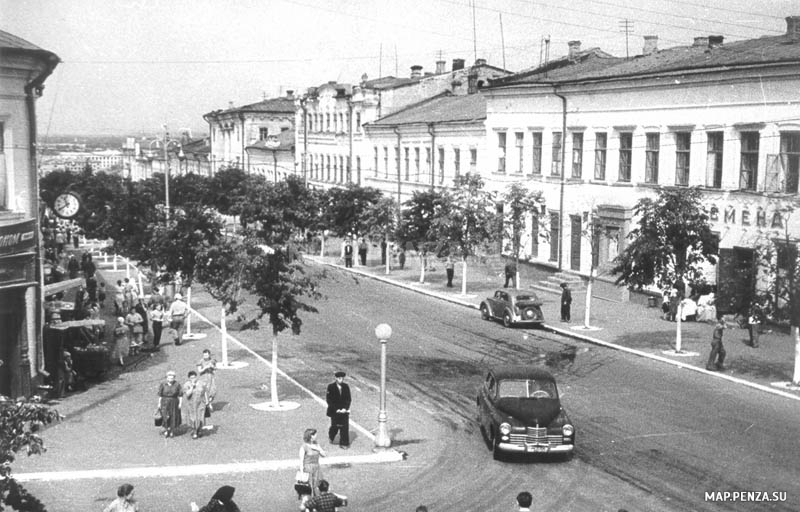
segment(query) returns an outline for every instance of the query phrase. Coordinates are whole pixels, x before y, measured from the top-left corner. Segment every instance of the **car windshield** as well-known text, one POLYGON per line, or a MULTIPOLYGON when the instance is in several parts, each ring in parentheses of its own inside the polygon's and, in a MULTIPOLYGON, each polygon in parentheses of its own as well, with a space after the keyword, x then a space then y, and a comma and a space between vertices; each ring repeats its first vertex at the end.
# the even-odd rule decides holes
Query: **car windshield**
POLYGON ((555 383, 550 380, 539 380, 530 379, 526 380, 505 380, 500 382, 498 398, 508 398, 512 397, 523 398, 557 398, 557 393, 555 383))

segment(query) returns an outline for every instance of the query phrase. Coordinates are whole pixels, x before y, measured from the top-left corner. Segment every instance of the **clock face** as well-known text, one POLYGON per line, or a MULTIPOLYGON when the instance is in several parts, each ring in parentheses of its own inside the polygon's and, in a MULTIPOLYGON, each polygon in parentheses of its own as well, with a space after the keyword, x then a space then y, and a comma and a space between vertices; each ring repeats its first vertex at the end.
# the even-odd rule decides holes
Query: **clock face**
POLYGON ((76 215, 80 208, 81 204, 79 196, 77 194, 70 192, 63 193, 56 197, 53 208, 55 213, 62 218, 70 218, 76 215))

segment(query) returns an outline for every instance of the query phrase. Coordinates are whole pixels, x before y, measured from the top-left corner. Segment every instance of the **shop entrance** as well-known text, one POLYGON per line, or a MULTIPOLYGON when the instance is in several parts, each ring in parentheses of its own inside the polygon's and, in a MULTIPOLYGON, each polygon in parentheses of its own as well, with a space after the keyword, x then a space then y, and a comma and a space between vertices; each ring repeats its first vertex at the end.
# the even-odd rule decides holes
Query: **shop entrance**
POLYGON ((19 341, 22 322, 20 312, 14 307, 17 302, 18 297, 18 293, 12 292, 0 292, 0 334, 0 360, 2 360, 2 365, 0 365, 0 394, 10 397, 12 396, 12 372, 15 364, 19 364, 17 360, 14 356, 19 341))

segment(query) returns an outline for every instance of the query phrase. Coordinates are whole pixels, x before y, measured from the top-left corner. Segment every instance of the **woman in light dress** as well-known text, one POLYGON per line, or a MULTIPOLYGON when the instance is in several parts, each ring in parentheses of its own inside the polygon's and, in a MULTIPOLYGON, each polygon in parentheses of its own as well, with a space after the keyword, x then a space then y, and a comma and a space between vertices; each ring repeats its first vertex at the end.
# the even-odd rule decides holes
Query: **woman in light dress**
POLYGON ((320 456, 325 457, 326 453, 317 442, 317 429, 310 428, 305 430, 303 437, 303 443, 299 451, 300 466, 301 470, 309 475, 308 483, 311 487, 312 496, 315 496, 319 494, 318 484, 321 477, 320 465, 319 460, 320 456))

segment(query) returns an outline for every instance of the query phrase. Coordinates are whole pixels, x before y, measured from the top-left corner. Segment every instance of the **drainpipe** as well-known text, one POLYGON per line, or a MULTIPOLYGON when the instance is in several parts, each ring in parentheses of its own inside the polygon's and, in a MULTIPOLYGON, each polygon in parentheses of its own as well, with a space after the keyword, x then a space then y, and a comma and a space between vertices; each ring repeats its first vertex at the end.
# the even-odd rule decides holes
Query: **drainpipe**
POLYGON ((246 153, 245 148, 245 117, 243 112, 239 112, 239 118, 241 122, 242 129, 241 130, 241 151, 242 165, 242 169, 246 174, 250 175, 250 160, 251 159, 247 158, 247 163, 245 164, 246 153))
MULTIPOLYGON (((347 98, 348 114, 349 148, 349 160, 347 166, 347 182, 352 184, 353 147, 354 142, 353 121, 353 110, 354 106, 352 102, 352 96, 347 98)), ((357 184, 360 185, 360 174, 357 178, 357 184)))
POLYGON ((561 176, 560 185, 559 216, 559 229, 558 252, 558 270, 562 272, 563 264, 563 243, 564 235, 563 231, 564 219, 564 209, 565 177, 565 157, 566 135, 567 105, 567 101, 565 96, 559 94, 557 85, 553 85, 553 91, 555 96, 559 97, 562 101, 562 121, 561 144, 561 167, 560 172, 561 176))
POLYGON ((308 140, 308 116, 307 103, 308 97, 307 95, 300 98, 300 103, 303 114, 303 145, 302 168, 304 183, 304 187, 308 188, 307 167, 308 140))
POLYGON ((431 158, 430 162, 431 184, 431 191, 435 190, 435 175, 434 171, 435 167, 435 140, 434 123, 427 123, 428 132, 431 137, 431 158))

